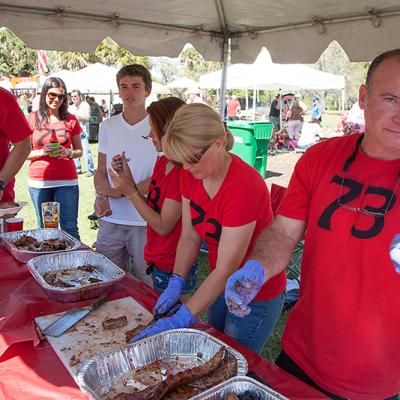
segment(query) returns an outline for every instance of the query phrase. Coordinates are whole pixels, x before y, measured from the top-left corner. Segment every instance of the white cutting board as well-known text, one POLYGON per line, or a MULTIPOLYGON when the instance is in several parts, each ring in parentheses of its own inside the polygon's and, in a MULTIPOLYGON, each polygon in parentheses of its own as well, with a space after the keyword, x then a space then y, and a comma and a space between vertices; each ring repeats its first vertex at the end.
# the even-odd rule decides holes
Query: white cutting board
MULTIPOLYGON (((47 339, 58 356, 71 375, 75 379, 81 365, 86 360, 96 355, 116 349, 126 345, 125 336, 125 332, 141 324, 144 325, 151 321, 153 315, 131 297, 124 298, 107 302, 88 315, 59 337, 46 336, 47 339), (104 330, 102 326, 102 321, 109 318, 116 318, 124 315, 127 317, 127 325, 120 328, 109 330, 104 330), (73 356, 78 357, 80 361, 75 365, 71 366, 70 361, 73 356)), ((35 318, 36 325, 42 330, 61 316, 65 312, 35 318)))

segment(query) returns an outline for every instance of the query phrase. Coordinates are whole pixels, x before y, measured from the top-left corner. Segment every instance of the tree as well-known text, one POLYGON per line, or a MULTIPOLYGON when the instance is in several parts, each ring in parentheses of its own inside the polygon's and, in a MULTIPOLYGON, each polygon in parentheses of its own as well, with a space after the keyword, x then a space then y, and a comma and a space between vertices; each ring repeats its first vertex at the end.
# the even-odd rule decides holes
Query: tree
POLYGON ((183 66, 184 75, 188 77, 197 81, 202 74, 219 70, 222 66, 221 62, 209 61, 205 61, 201 54, 192 46, 186 46, 179 56, 180 61, 183 66))
POLYGON ((37 57, 36 50, 31 49, 9 29, 2 29, 0 32, 0 70, 1 74, 8 77, 11 76, 28 76, 38 74, 37 57))

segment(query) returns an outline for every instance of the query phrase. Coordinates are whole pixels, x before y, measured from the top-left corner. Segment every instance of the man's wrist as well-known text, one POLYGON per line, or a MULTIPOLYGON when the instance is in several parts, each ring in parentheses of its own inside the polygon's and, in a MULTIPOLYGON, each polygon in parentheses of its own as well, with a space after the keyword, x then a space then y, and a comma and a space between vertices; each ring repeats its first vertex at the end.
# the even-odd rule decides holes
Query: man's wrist
POLYGON ((105 194, 101 193, 100 193, 96 191, 95 193, 95 197, 98 198, 105 199, 103 200, 107 199, 107 196, 105 194))

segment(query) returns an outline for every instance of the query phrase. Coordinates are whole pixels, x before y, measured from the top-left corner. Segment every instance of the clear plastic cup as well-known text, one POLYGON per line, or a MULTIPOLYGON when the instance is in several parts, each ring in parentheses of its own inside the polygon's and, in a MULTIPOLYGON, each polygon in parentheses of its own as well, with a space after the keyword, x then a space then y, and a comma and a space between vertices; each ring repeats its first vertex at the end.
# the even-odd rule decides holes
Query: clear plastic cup
POLYGON ((59 225, 60 203, 56 202, 46 202, 41 204, 43 223, 45 228, 54 228, 59 229, 59 225))

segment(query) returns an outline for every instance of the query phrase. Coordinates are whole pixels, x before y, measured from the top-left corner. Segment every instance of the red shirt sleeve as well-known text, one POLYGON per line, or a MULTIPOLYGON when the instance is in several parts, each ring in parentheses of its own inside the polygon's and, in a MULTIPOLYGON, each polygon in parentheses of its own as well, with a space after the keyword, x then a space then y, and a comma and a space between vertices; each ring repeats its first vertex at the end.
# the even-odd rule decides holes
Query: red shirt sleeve
POLYGON ((14 96, 3 89, 1 89, 0 98, 3 110, 0 114, 0 133, 4 136, 8 138, 11 143, 16 143, 21 141, 30 135, 32 131, 14 96))
POLYGON ((180 202, 182 201, 180 182, 181 168, 175 167, 169 172, 170 178, 168 181, 168 185, 166 188, 166 193, 165 198, 171 199, 180 202))

